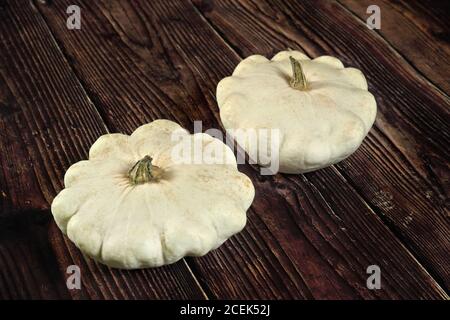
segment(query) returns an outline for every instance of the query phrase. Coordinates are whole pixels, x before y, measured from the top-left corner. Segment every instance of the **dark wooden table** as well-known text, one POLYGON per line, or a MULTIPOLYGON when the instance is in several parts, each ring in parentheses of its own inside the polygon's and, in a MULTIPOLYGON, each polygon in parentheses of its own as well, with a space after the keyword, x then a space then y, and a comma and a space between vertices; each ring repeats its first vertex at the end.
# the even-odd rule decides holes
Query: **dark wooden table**
POLYGON ((250 0, 234 1, 182 1, 0 0, 0 298, 127 299, 219 299, 224 298, 311 299, 447 299, 450 282, 449 174, 450 74, 450 1, 411 1, 357 0, 319 1, 250 0), (248 213, 248 223, 245 229, 217 250, 201 258, 188 258, 166 267, 133 271, 109 269, 86 258, 56 227, 49 209, 52 199, 63 186, 63 173, 72 163, 87 158, 88 148, 99 136, 108 132, 130 133, 140 125, 159 118, 171 119, 192 130, 194 120, 203 120, 204 129, 221 127, 215 96, 217 82, 230 73, 243 57, 257 53, 269 56, 287 48, 300 50, 312 57, 328 54, 338 57, 345 65, 362 69, 378 102, 378 119, 360 149, 348 159, 332 167, 303 175, 261 176, 255 166, 243 165, 238 168, 252 178, 256 189, 256 198, 248 213), (81 30, 68 30, 66 7, 72 3, 81 7, 81 30), (381 30, 371 30, 365 25, 369 4, 377 4, 381 9, 381 30), (81 290, 66 288, 67 266, 80 265, 82 278, 81 290), (374 264, 381 268, 381 290, 370 290, 366 287, 367 267, 374 264))

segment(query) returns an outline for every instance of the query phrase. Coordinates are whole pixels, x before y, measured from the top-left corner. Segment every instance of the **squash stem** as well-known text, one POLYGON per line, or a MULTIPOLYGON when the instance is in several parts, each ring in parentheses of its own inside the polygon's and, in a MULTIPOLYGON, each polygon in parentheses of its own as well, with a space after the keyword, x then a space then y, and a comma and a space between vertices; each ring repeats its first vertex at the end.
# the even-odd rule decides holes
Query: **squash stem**
POLYGON ((152 165, 152 158, 148 155, 143 158, 135 163, 128 173, 128 176, 131 184, 134 185, 150 182, 156 178, 154 172, 158 167, 152 165))
POLYGON ((290 84, 292 88, 303 91, 307 89, 307 82, 301 65, 300 62, 291 56, 289 58, 291 63, 293 74, 293 76, 290 81, 290 84))

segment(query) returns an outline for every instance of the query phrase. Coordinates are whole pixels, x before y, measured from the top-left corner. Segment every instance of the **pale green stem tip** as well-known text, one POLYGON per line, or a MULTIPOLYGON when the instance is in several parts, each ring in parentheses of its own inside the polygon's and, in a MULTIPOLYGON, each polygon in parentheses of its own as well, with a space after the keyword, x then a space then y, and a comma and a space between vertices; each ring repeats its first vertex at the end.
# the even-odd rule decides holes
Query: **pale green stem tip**
POLYGON ((291 78, 290 83, 291 87, 298 90, 306 90, 308 86, 307 83, 302 67, 299 61, 294 58, 291 56, 289 57, 291 64, 293 73, 293 77, 291 78))

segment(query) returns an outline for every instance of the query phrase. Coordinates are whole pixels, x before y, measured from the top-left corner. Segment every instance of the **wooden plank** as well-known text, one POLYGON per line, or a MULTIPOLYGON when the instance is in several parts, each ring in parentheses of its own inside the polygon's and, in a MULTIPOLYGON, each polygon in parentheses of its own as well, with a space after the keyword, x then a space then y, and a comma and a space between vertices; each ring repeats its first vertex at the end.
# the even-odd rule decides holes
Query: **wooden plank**
POLYGON ((409 16, 419 25, 425 28, 431 28, 431 33, 435 36, 442 40, 448 39, 448 30, 450 27, 450 21, 448 18, 448 13, 450 9, 450 3, 447 1, 437 1, 433 0, 413 1, 401 0, 397 2, 406 10, 404 11, 405 15, 409 16))
MULTIPOLYGON (((448 180, 446 155, 448 151, 431 146, 430 141, 436 141, 443 145, 446 138, 440 133, 424 127, 423 122, 436 122, 436 118, 447 119, 449 114, 442 109, 449 106, 448 100, 416 76, 414 71, 389 48, 387 44, 356 20, 340 6, 327 1, 294 3, 286 1, 269 5, 261 1, 246 2, 230 1, 196 1, 197 7, 237 51, 243 56, 258 53, 268 56, 287 47, 302 50, 312 56, 327 54, 338 56, 347 65, 361 68, 368 77, 370 88, 377 98, 379 107, 376 124, 358 151, 351 157, 336 166, 340 172, 400 237, 403 241, 448 289, 450 282, 450 265, 449 260, 450 232, 445 205, 448 189, 448 180), (412 133, 412 122, 421 127, 420 132, 412 133), (427 167, 428 174, 420 175, 421 169, 427 167), (425 105, 434 112, 420 110, 425 105), (398 112, 408 113, 408 121, 398 112), (402 88, 397 93, 395 87, 402 88)), ((306 175, 312 182, 319 184, 327 179, 322 175, 326 170, 306 175)), ((448 122, 440 124, 439 130, 448 131, 448 122)))
POLYGON ((41 298, 46 299, 67 298, 68 294, 64 279, 62 279, 60 274, 55 274, 56 262, 51 252, 50 244, 46 236, 46 227, 50 221, 48 213, 43 212, 48 206, 38 185, 34 171, 23 140, 20 133, 23 129, 24 119, 16 100, 0 74, 0 234, 0 299, 16 299, 20 298, 35 299, 41 298))
POLYGON ((41 223, 42 216, 50 222, 49 205, 55 195, 62 187, 64 171, 73 163, 86 158, 89 147, 99 136, 107 132, 105 125, 60 51, 44 21, 31 2, 12 2, 3 3, 0 12, 0 74, 1 102, 0 106, 1 152, 2 171, 0 178, 3 199, 0 226, 2 236, 0 240, 0 263, 1 269, 0 280, 2 296, 13 298, 63 297, 84 298, 203 298, 204 294, 187 266, 183 261, 166 268, 155 270, 142 270, 134 272, 111 270, 84 259, 78 250, 62 235, 53 222, 41 223), (81 267, 82 289, 68 291, 65 284, 66 268, 74 263, 81 267), (20 226, 10 231, 9 224, 20 226), (35 268, 37 273, 27 274, 35 268))
POLYGON ((23 125, 24 120, 19 108, 17 102, 6 83, 0 75, 0 163, 1 167, 0 174, 0 219, 5 219, 13 216, 23 211, 37 210, 39 211, 47 209, 47 203, 40 189, 32 166, 29 165, 30 162, 24 142, 20 135, 23 125))
MULTIPOLYGON (((343 197, 355 204, 343 212, 344 203, 331 194, 324 195, 336 203, 328 203, 321 192, 302 176, 287 177, 280 175, 272 177, 260 176, 256 168, 244 164, 240 169, 251 177, 256 187, 256 197, 249 214, 249 223, 241 234, 231 239, 216 251, 200 259, 191 259, 189 263, 200 277, 200 282, 214 298, 368 298, 442 298, 446 295, 433 280, 351 188, 345 187, 347 182, 333 169, 326 178, 343 197), (385 274, 386 289, 372 292, 365 287, 366 269, 370 263, 379 263, 385 274)), ((211 127, 220 128, 214 94, 217 81, 230 73, 240 59, 210 27, 193 6, 186 2, 168 1, 137 2, 117 1, 92 2, 78 1, 83 13, 83 33, 68 32, 62 21, 68 1, 61 1, 50 6, 39 6, 42 12, 60 44, 74 63, 74 68, 112 127, 124 132, 130 132, 137 126, 156 117, 163 117, 179 121, 184 127, 191 128, 193 120, 203 120, 204 129, 211 127), (109 76, 120 75, 121 79, 109 76)))
MULTIPOLYGON (((345 7, 354 13, 365 22, 369 15, 366 12, 368 5, 379 5, 382 17, 381 22, 381 29, 376 31, 385 39, 404 57, 418 70, 432 82, 442 90, 450 95, 450 46, 448 42, 445 38, 445 28, 437 23, 433 23, 433 19, 429 17, 423 18, 424 11, 420 11, 422 6, 421 1, 396 2, 383 0, 371 1, 373 0, 339 0, 345 7), (418 10, 412 10, 418 6, 418 10)), ((439 2, 433 2, 426 8, 439 8, 439 2)), ((448 3, 447 1, 442 1, 442 4, 448 3)), ((448 20, 448 11, 447 12, 447 22, 448 20)), ((447 9, 450 10, 450 5, 447 9)))

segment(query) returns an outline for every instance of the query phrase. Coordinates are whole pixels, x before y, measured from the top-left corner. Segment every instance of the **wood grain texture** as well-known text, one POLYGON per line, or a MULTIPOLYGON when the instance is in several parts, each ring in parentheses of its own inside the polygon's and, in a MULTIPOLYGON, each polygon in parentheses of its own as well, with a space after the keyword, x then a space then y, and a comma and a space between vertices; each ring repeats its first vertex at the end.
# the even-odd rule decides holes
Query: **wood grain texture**
MULTIPOLYGON (((260 176, 256 168, 244 164, 239 169, 251 177, 257 190, 254 203, 249 213, 248 227, 217 250, 200 259, 189 259, 189 263, 208 294, 215 298, 446 298, 445 293, 390 231, 337 170, 332 168, 313 176, 318 181, 313 183, 304 176, 260 176), (370 291, 365 287, 367 265, 377 263, 384 271, 386 287, 379 291, 370 291), (333 190, 326 190, 332 184, 333 190)), ((202 120, 204 128, 221 127, 214 96, 217 82, 232 71, 240 59, 199 13, 197 9, 187 2, 171 1, 105 1, 101 2, 75 1, 83 10, 83 32, 70 32, 65 28, 64 19, 68 1, 60 1, 49 6, 39 6, 40 10, 79 77, 110 127, 122 132, 130 132, 141 124, 159 117, 172 119, 191 130, 193 120, 202 120)))
POLYGON ((65 170, 74 162, 86 158, 89 147, 100 135, 107 133, 106 127, 94 106, 87 96, 55 42, 44 21, 31 2, 8 1, 2 4, 0 11, 0 124, 1 160, 2 168, 0 176, 1 189, 0 242, 0 294, 6 298, 157 298, 204 298, 204 294, 184 261, 159 270, 142 270, 134 272, 121 272, 100 266, 84 258, 76 248, 57 229, 48 211, 52 199, 61 188, 65 170), (65 282, 67 265, 80 265, 82 280, 82 289, 68 291, 65 282))
POLYGON ((430 10, 441 8, 442 12, 447 9, 447 24, 449 19, 450 6, 447 1, 435 1, 425 4, 421 1, 403 1, 397 2, 385 0, 371 1, 373 0, 339 0, 346 8, 353 12, 365 22, 369 15, 366 12, 368 5, 379 5, 382 17, 381 19, 382 27, 376 31, 418 70, 433 83, 447 94, 450 94, 450 48, 448 31, 449 27, 442 25, 446 21, 441 21, 436 13, 431 17, 438 17, 438 21, 429 17, 426 19, 419 19, 426 13, 428 15, 430 10))
POLYGON ((5 219, 13 216, 23 211, 38 210, 43 210, 47 207, 47 203, 39 187, 35 173, 22 138, 20 133, 23 129, 24 118, 11 91, 0 74, 0 162, 1 166, 0 175, 0 219, 5 219))
POLYGON ((33 168, 31 159, 28 154, 20 133, 24 129, 22 125, 25 121, 16 100, 0 73, 0 217, 0 299, 19 299, 23 298, 42 299, 48 299, 67 298, 65 280, 59 275, 54 274, 57 262, 51 252, 51 247, 46 234, 46 228, 50 221, 49 214, 44 211, 48 206, 39 187, 33 168))
MULTIPOLYGON (((325 54, 337 56, 348 66, 358 67, 367 75, 370 89, 377 99, 379 108, 376 124, 358 151, 348 159, 335 166, 345 180, 353 186, 390 227, 433 273, 447 289, 450 283, 450 229, 445 201, 448 197, 448 150, 444 146, 447 140, 448 120, 431 130, 423 125, 435 123, 439 119, 448 119, 449 100, 427 83, 381 39, 339 5, 328 1, 303 1, 300 6, 297 2, 255 1, 194 1, 198 8, 237 52, 243 57, 257 53, 269 56, 288 47, 301 50, 314 57, 325 54), (415 125, 420 126, 422 134, 410 131, 415 125), (435 149, 430 140, 437 140, 442 147, 435 149), (422 110, 425 106, 431 112, 422 110)), ((322 175, 329 169, 305 175, 316 185, 330 180, 322 175)))

